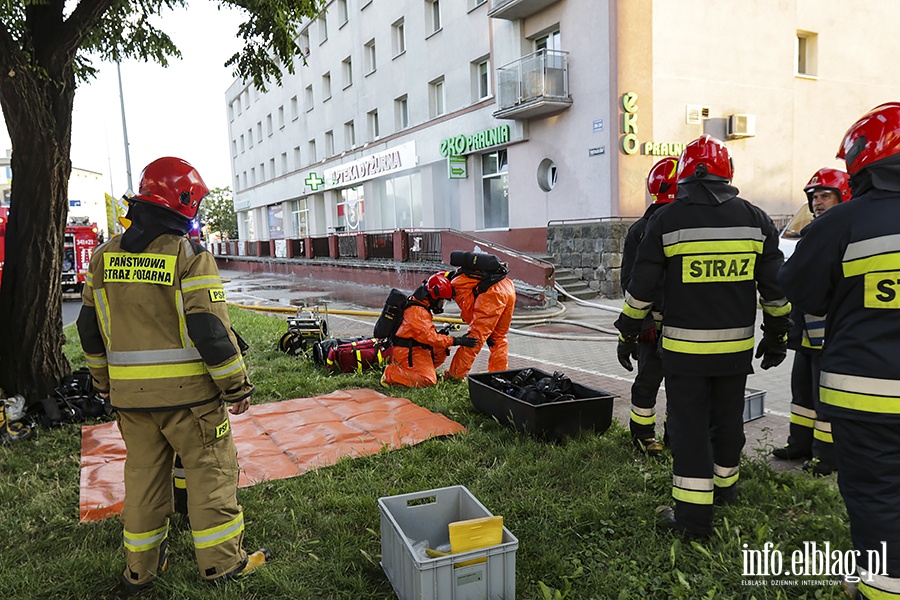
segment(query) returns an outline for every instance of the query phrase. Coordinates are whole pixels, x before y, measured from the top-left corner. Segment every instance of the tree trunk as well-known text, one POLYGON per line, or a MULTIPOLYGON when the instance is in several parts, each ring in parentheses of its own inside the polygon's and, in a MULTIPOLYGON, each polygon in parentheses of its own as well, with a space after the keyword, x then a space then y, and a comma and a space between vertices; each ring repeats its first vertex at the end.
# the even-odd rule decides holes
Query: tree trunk
POLYGON ((71 170, 70 152, 75 80, 71 64, 54 67, 45 63, 42 69, 23 64, 4 65, 0 78, 0 101, 13 145, 11 164, 13 175, 6 243, 6 258, 0 283, 0 385, 7 394, 22 393, 29 401, 48 396, 71 369, 63 353, 61 270, 64 236, 68 210, 68 182, 71 170))

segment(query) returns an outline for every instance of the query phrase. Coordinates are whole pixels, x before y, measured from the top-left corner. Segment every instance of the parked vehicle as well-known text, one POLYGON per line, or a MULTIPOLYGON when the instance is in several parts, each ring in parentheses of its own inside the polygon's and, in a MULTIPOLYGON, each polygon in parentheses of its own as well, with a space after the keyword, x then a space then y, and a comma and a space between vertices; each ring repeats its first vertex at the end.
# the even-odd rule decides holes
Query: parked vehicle
POLYGON ((780 233, 779 240, 779 248, 784 255, 786 261, 792 254, 796 245, 800 238, 800 233, 811 221, 813 216, 809 209, 808 203, 804 202, 798 209, 790 221, 785 226, 780 233))
POLYGON ((99 245, 98 234, 98 228, 96 223, 88 222, 86 218, 74 218, 69 220, 65 233, 62 272, 62 293, 81 293, 92 254, 95 248, 99 245))

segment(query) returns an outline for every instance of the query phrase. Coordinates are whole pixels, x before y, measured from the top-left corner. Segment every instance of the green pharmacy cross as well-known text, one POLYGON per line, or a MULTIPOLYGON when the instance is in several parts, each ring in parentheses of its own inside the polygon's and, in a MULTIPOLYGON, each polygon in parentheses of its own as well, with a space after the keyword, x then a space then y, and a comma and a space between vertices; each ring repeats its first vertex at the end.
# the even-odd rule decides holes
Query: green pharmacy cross
POLYGON ((303 182, 307 185, 315 192, 323 183, 324 185, 324 180, 318 177, 315 172, 312 172, 308 178, 303 182))

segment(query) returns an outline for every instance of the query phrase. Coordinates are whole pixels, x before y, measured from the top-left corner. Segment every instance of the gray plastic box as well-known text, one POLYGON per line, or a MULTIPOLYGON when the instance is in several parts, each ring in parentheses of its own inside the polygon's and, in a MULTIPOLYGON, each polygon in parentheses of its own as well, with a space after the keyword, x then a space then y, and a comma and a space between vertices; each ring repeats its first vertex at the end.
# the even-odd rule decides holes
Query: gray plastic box
POLYGON ((493 516, 464 486, 452 486, 433 490, 379 498, 381 529, 382 566, 400 600, 515 600, 515 556, 519 540, 504 526, 501 544, 482 549, 432 559, 416 555, 412 545, 427 539, 432 549, 449 542, 448 524, 457 521, 493 516), (487 560, 479 564, 456 566, 463 562, 484 556, 487 560))
POLYGON ((748 422, 763 417, 765 408, 765 390, 761 390, 749 388, 745 388, 745 394, 743 414, 743 422, 748 422))

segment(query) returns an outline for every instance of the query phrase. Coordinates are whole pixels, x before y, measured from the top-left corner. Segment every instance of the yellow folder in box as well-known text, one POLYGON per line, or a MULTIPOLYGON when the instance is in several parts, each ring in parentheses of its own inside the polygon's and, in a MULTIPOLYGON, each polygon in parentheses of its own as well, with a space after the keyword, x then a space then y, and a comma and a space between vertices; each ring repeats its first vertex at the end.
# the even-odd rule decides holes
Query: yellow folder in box
MULTIPOLYGON (((451 549, 452 554, 461 553, 502 544, 503 530, 503 516, 489 516, 454 522, 448 525, 451 549)), ((485 562, 487 558, 479 558, 457 564, 456 567, 465 566, 485 562)))

